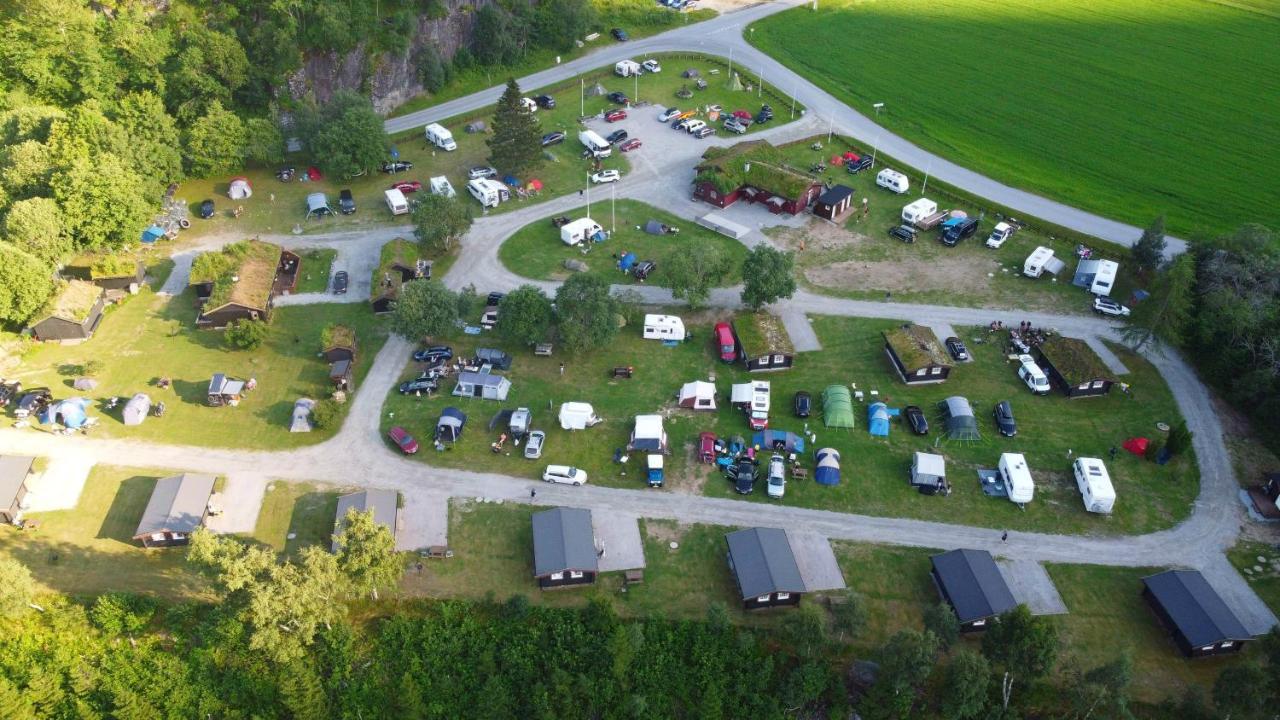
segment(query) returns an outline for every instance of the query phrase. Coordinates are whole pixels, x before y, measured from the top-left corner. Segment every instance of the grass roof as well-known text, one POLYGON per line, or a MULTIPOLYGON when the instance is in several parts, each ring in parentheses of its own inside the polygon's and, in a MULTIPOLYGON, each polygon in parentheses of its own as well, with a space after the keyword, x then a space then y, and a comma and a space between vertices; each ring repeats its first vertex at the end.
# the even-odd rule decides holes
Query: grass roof
POLYGON ((734 319, 733 327, 748 355, 755 356, 771 353, 793 354, 794 350, 792 342, 780 318, 767 312, 758 312, 741 315, 734 319))
POLYGON ((1111 373, 1085 341, 1078 339, 1059 336, 1050 337, 1038 346, 1043 357, 1052 365, 1068 384, 1073 386, 1100 379, 1111 379, 1111 373))
POLYGON ((720 147, 709 148, 703 156, 703 161, 697 168, 696 182, 710 182, 722 193, 729 193, 742 186, 749 185, 779 195, 791 198, 798 197, 817 180, 789 166, 783 154, 774 146, 762 140, 742 142, 726 148, 720 147))
POLYGON ((321 344, 323 349, 339 347, 354 349, 356 346, 356 334, 354 329, 346 325, 332 324, 328 324, 322 331, 321 344))
POLYGON ((117 255, 106 255, 94 259, 89 266, 89 275, 91 279, 96 279, 127 277, 135 276, 140 262, 137 258, 131 256, 117 255))
POLYGON ((55 291, 35 318, 39 319, 55 317, 78 323, 84 323, 103 292, 102 288, 82 280, 70 280, 59 284, 55 291))
POLYGON ((885 340, 908 370, 930 365, 949 366, 947 355, 943 351, 940 343, 931 329, 912 324, 883 332, 885 340))
POLYGON ((419 248, 415 242, 401 238, 397 238, 385 244, 381 250, 379 266, 374 270, 371 283, 371 293, 372 299, 397 296, 402 282, 402 273, 395 268, 404 268, 415 269, 420 258, 419 248))
POLYGON ((206 304, 210 309, 233 303, 256 309, 266 309, 270 297, 282 251, 280 246, 256 240, 246 240, 228 245, 219 251, 203 253, 194 260, 190 277, 191 283, 213 283, 213 290, 206 304))

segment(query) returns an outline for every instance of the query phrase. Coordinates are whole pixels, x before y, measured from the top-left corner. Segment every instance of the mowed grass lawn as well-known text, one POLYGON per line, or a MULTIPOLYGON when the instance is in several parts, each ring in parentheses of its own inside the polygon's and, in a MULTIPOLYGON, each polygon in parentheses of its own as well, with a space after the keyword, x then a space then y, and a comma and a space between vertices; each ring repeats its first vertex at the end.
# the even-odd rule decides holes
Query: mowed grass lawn
POLYGON ((302 276, 297 282, 296 294, 326 292, 329 288, 329 282, 333 263, 337 254, 337 250, 327 249, 310 249, 300 253, 302 265, 302 276))
POLYGON ((1280 614, 1280 566, 1276 562, 1280 557, 1280 549, 1276 545, 1259 542, 1241 541, 1228 552, 1229 559, 1263 601, 1275 612, 1280 614))
POLYGON ((267 486, 258 520, 251 538, 284 554, 295 556, 303 548, 309 545, 329 546, 334 528, 338 497, 348 491, 325 485, 274 481, 267 486))
POLYGON ((1246 5, 1198 0, 882 0, 875 3, 831 0, 817 10, 795 9, 758 21, 748 35, 757 46, 888 129, 954 162, 999 180, 1110 217, 1145 226, 1157 215, 1166 214, 1171 233, 1224 232, 1248 221, 1280 226, 1280 90, 1280 54, 1274 51, 1280 32, 1280 6, 1273 0, 1246 5), (886 107, 878 116, 872 106, 881 101, 886 107))
MULTIPOLYGON (((329 304, 282 307, 274 310, 267 340, 256 350, 229 350, 222 332, 195 329, 194 291, 190 289, 170 299, 145 290, 107 313, 92 339, 79 345, 40 344, 28 348, 14 377, 27 387, 48 386, 57 399, 82 395, 94 399, 90 415, 99 419, 91 434, 178 444, 245 449, 286 448, 318 443, 334 434, 336 428, 303 433, 289 433, 293 404, 299 397, 323 398, 331 392, 327 364, 319 356, 321 330, 329 323, 345 324, 357 330, 358 348, 355 388, 357 392, 387 334, 385 321, 374 317, 364 304, 329 304), (209 407, 206 402, 209 381, 215 372, 242 379, 257 378, 258 388, 246 394, 238 407, 209 407), (142 425, 127 427, 122 424, 123 403, 140 391, 166 406, 165 417, 150 417, 142 425), (104 365, 95 390, 84 393, 72 389, 73 380, 82 375, 84 364, 95 359, 104 365), (114 395, 123 401, 115 411, 104 410, 103 402, 114 395), (163 376, 173 380, 170 389, 160 389, 155 381, 163 376)), ((36 425, 26 432, 48 431, 49 427, 36 425)))
MULTIPOLYGON (((885 516, 908 517, 1004 529, 1106 535, 1147 532, 1171 526, 1188 515, 1198 487, 1194 456, 1183 456, 1162 467, 1122 452, 1111 462, 1107 451, 1133 435, 1154 435, 1156 422, 1177 423, 1179 415, 1169 392, 1153 366, 1117 347, 1130 372, 1134 395, 1069 400, 1057 394, 1034 398, 1017 379, 1001 348, 971 341, 987 333, 960 329, 977 361, 957 367, 945 384, 907 389, 891 373, 879 333, 895 322, 823 317, 813 321, 824 350, 799 355, 792 370, 750 377, 772 382, 771 428, 801 432, 806 422, 791 417, 791 398, 798 389, 810 392, 818 403, 807 427, 817 434, 817 446, 833 446, 841 452, 843 477, 839 487, 821 487, 811 480, 788 482, 784 504, 885 516), (913 436, 895 419, 888 439, 868 435, 865 404, 855 404, 856 429, 831 431, 823 427, 819 397, 826 385, 843 383, 878 391, 891 408, 914 404, 924 408, 932 426, 930 437, 913 436), (1024 452, 1037 485, 1035 499, 1026 509, 982 494, 975 471, 979 467, 995 468, 1001 452, 1024 452), (1085 513, 1071 473, 1069 451, 1106 460, 1119 497, 1112 516, 1085 513), (973 444, 938 441, 938 402, 951 395, 963 395, 972 402, 984 440, 973 444), (954 492, 946 498, 919 495, 906 481, 912 452, 919 450, 943 453, 954 492), (990 416, 994 404, 1010 399, 1020 426, 1016 440, 996 437, 990 416)), ((433 464, 539 479, 545 464, 569 464, 586 470, 592 483, 622 487, 644 487, 643 468, 637 455, 624 467, 613 462, 614 451, 627 445, 636 414, 663 413, 672 454, 667 460, 665 492, 679 491, 742 499, 719 474, 696 462, 694 445, 699 431, 750 436, 744 417, 724 402, 731 383, 750 379, 739 367, 722 365, 712 354, 709 340, 712 317, 685 316, 694 340, 673 348, 640 339, 639 327, 624 328, 610 345, 571 357, 535 357, 530 350, 507 346, 494 336, 454 340, 455 356, 466 357, 478 346, 499 347, 513 353, 512 388, 507 402, 451 397, 454 382, 447 377, 435 397, 389 396, 382 426, 402 425, 424 442, 418 459, 433 464), (486 429, 499 410, 521 406, 532 409, 535 427, 548 433, 542 460, 526 460, 510 442, 500 454, 488 447, 504 428, 486 429), (715 375, 721 409, 714 413, 676 409, 673 397, 684 382, 715 375), (452 404, 470 416, 463 439, 440 454, 429 445, 440 410, 452 404), (562 431, 557 420, 559 405, 567 401, 590 401, 605 423, 582 431, 562 431), (636 367, 633 379, 611 379, 609 370, 622 364, 636 367)), ((747 501, 767 502, 761 483, 747 501)), ((410 361, 401 377, 409 379, 419 371, 410 361)), ((812 468, 811 453, 803 461, 812 468)))
MULTIPOLYGON (((715 245, 726 258, 728 270, 716 284, 724 287, 740 282, 742 262, 747 253, 746 247, 739 242, 641 202, 629 200, 617 201, 616 208, 611 207, 607 192, 596 194, 590 216, 607 231, 616 227, 605 244, 588 243, 589 250, 585 254, 579 246, 567 246, 561 240, 559 228, 553 227, 549 219, 538 220, 522 228, 504 242, 499 251, 499 258, 508 268, 525 277, 542 280, 563 280, 573 273, 565 268, 565 261, 577 260, 588 264, 587 273, 602 276, 612 283, 633 284, 638 282, 629 274, 624 274, 616 268, 617 257, 629 252, 635 253, 638 260, 653 260, 658 266, 646 282, 669 287, 665 271, 681 261, 688 247, 694 244, 715 245), (642 229, 650 219, 681 229, 676 235, 652 235, 642 229)), ((572 220, 588 217, 585 205, 564 214, 572 220)))

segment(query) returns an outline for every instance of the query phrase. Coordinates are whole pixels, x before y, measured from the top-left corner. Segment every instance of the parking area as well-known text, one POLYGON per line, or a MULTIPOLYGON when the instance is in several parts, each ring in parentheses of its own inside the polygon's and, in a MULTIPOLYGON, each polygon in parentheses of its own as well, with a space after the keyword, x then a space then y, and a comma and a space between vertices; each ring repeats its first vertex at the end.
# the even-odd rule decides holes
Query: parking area
POLYGON ((835 555, 827 538, 816 533, 791 529, 786 532, 807 592, 844 589, 846 584, 835 555))
POLYGON ((1066 614, 1068 610, 1059 593, 1045 569, 1040 563, 1029 560, 1021 560, 999 559, 997 563, 1016 601, 1020 604, 1026 604, 1034 615, 1053 615, 1066 614))
POLYGON ((396 537, 396 549, 400 551, 410 551, 437 545, 448 546, 448 517, 449 499, 447 493, 421 490, 401 491, 403 506, 400 513, 401 525, 396 537))
POLYGON ((254 474, 237 474, 227 476, 223 482, 222 490, 210 497, 209 506, 217 510, 216 514, 210 514, 206 522, 207 527, 213 532, 221 534, 251 534, 255 529, 261 510, 268 482, 268 477, 254 474))
POLYGON ((77 505, 90 472, 94 464, 92 459, 72 452, 68 452, 50 459, 45 470, 27 481, 29 494, 25 501, 28 505, 26 512, 43 512, 74 509, 77 505))

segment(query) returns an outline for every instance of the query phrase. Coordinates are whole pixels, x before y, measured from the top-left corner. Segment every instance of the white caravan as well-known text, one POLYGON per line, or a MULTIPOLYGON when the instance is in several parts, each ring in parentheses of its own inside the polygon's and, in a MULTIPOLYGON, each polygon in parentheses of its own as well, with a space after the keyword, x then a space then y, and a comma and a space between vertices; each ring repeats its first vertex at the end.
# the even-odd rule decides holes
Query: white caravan
POLYGON ((1024 505, 1032 501, 1034 494, 1034 483, 1023 453, 1002 453, 999 459, 998 466, 998 472, 1006 487, 1009 499, 1016 504, 1024 505))
POLYGON ((682 341, 686 338, 685 325, 679 316, 648 314, 644 316, 643 339, 673 340, 682 341))
POLYGON ((431 123, 426 126, 424 130, 426 140, 437 147, 447 151, 453 151, 457 149, 457 145, 450 131, 437 123, 431 123))
POLYGON ((1089 512, 1107 514, 1111 513, 1116 499, 1116 494, 1107 470, 1102 460, 1096 458, 1080 457, 1073 463, 1073 470, 1078 488, 1081 492, 1085 509, 1089 512))

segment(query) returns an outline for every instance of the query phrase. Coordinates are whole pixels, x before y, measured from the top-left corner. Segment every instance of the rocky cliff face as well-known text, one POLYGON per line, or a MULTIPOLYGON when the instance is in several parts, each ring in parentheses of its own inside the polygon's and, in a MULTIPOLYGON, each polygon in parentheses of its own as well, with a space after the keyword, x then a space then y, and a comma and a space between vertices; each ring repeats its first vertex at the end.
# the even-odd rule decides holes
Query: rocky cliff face
POLYGON ((418 56, 424 47, 434 45, 444 58, 451 58, 458 48, 470 43, 475 8, 487 4, 490 0, 443 0, 449 12, 443 19, 434 20, 424 16, 419 17, 417 31, 407 52, 399 54, 385 53, 371 57, 362 46, 346 54, 322 53, 308 55, 304 60, 303 65, 289 80, 289 93, 296 98, 312 96, 321 103, 325 102, 337 91, 346 89, 370 93, 376 111, 385 114, 423 90, 417 75, 418 56))

